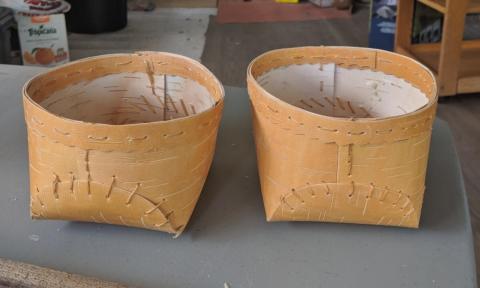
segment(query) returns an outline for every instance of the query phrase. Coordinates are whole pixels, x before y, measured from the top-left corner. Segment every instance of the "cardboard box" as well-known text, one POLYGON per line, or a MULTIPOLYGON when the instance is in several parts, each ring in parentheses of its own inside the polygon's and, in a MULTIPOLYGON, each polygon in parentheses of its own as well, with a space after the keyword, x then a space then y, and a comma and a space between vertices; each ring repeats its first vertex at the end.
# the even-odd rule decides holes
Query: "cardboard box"
POLYGON ((66 63, 69 61, 69 53, 68 44, 64 14, 58 14, 35 16, 30 16, 23 14, 17 14, 16 19, 18 23, 18 30, 22 53, 22 57, 24 65, 50 67, 66 63))

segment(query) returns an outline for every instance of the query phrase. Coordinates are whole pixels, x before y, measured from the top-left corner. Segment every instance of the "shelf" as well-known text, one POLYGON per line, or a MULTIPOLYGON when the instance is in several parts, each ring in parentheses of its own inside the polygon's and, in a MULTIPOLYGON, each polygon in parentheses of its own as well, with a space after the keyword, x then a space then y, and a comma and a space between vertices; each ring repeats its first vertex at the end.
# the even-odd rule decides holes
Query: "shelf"
MULTIPOLYGON (((441 43, 425 43, 423 44, 412 44, 411 49, 417 52, 436 52, 440 51, 441 43)), ((464 40, 462 43, 462 50, 475 50, 480 49, 480 39, 476 40, 464 40)))
MULTIPOLYGON (((446 0, 416 0, 419 2, 431 8, 436 10, 441 13, 445 14, 446 12, 446 0)), ((470 0, 470 2, 467 9, 467 14, 476 13, 480 13, 480 0, 470 0)), ((454 0, 448 0, 451 1, 456 1, 454 0)))
POLYGON ((480 40, 474 40, 462 41, 466 13, 480 13, 480 0, 402 0, 397 2, 397 31, 395 41, 395 51, 402 54, 415 58, 435 72, 439 89, 439 96, 452 96, 458 94, 467 93, 480 92, 480 40), (412 34, 412 24, 414 17, 414 9, 417 2, 422 3, 444 14, 442 34, 442 42, 431 44, 411 44, 412 34))
MULTIPOLYGON (((457 87, 457 94, 480 92, 480 48, 477 44, 473 45, 468 41, 464 41, 466 49, 463 49, 461 56, 461 61, 459 67, 457 87)), ((396 50, 399 53, 416 59, 428 67, 437 75, 438 69, 440 49, 440 45, 436 44, 419 44, 411 46, 410 50, 398 46, 396 50)), ((444 96, 441 92, 439 96, 444 96)))

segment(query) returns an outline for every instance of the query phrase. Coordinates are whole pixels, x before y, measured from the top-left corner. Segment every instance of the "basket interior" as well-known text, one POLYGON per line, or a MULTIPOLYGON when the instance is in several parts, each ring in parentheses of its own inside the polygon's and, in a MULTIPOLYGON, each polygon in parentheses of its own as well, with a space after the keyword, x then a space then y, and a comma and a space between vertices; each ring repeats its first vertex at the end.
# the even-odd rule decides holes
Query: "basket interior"
POLYGON ((413 112, 427 105, 429 100, 423 92, 404 80, 392 75, 388 75, 381 72, 364 69, 355 69, 340 67, 333 63, 328 64, 305 64, 285 66, 268 71, 259 76, 256 80, 270 94, 288 103, 311 112, 328 116, 350 118, 381 118, 401 115, 413 112))
POLYGON ((172 75, 155 75, 139 72, 125 72, 116 74, 104 75, 94 79, 73 84, 49 94, 46 98, 38 103, 52 113, 66 118, 88 122, 119 125, 169 120, 185 117, 199 113, 209 109, 215 105, 215 100, 206 88, 194 80, 172 75))

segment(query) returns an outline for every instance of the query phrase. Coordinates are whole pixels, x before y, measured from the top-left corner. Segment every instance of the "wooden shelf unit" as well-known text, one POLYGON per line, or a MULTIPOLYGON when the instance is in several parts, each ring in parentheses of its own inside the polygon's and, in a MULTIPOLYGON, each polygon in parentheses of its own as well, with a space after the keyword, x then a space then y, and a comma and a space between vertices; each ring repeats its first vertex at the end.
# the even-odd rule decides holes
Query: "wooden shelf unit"
MULTIPOLYGON (((418 0, 418 2, 419 2, 434 9, 443 14, 445 14, 447 10, 446 9, 446 1, 444 0, 418 0)), ((476 13, 480 13, 480 0, 470 0, 470 1, 467 7, 467 14, 476 13)))
POLYGON ((465 19, 465 15, 469 13, 480 13, 480 0, 417 0, 420 2, 444 14, 444 20, 441 43, 425 44, 411 44, 411 37, 415 0, 399 0, 397 10, 397 30, 395 42, 395 51, 418 60, 433 70, 436 76, 439 87, 440 96, 450 96, 458 94, 480 92, 480 40, 473 40, 463 41, 463 35, 465 19))

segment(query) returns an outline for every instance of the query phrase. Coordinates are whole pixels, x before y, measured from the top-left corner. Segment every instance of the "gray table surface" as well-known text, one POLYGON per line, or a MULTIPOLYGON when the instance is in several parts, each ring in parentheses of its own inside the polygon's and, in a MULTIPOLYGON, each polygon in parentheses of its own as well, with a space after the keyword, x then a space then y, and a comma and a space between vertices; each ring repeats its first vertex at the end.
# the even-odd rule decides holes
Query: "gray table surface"
POLYGON ((139 229, 97 224, 56 221, 33 221, 29 219, 27 153, 26 133, 21 102, 21 88, 26 79, 40 70, 31 68, 0 65, 0 257, 12 259, 142 287, 223 287, 226 282, 230 288, 249 287, 363 287, 367 288, 382 287, 476 287, 475 267, 472 235, 462 178, 449 130, 445 122, 437 120, 434 126, 424 206, 420 230, 360 225, 316 223, 266 223, 259 186, 252 135, 248 98, 245 89, 226 87, 225 109, 218 140, 215 159, 206 184, 192 218, 184 234, 176 240, 163 233, 139 229))

